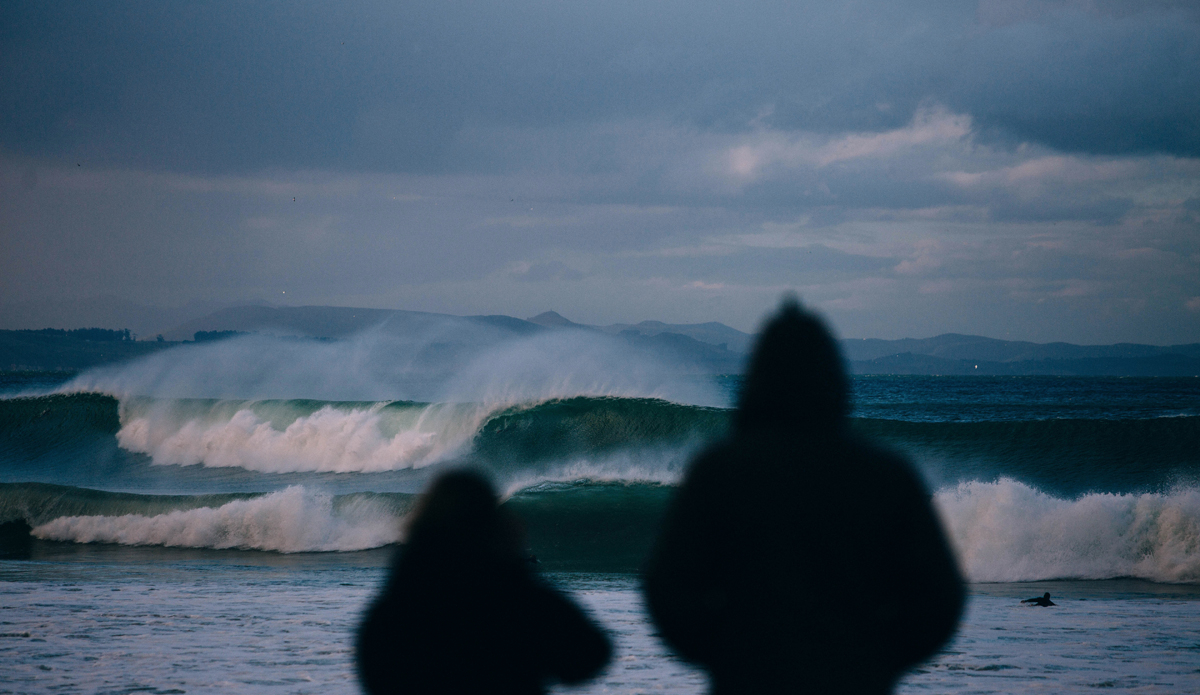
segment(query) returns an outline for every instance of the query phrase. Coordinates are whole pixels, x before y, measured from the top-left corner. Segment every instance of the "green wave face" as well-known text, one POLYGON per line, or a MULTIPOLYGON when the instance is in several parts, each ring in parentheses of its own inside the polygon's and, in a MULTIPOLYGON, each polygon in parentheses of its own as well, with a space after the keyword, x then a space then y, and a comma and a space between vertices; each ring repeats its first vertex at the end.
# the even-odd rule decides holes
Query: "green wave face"
MULTIPOLYGON (((580 397, 529 404, 503 405, 268 400, 264 401, 116 399, 105 395, 85 393, 0 400, 0 481, 36 480, 94 487, 141 488, 141 483, 121 484, 124 479, 176 481, 182 493, 195 481, 208 478, 228 485, 214 490, 267 489, 320 477, 375 474, 421 478, 431 466, 469 463, 490 469, 509 492, 541 482, 587 479, 669 483, 677 480, 695 448, 725 434, 730 411, 640 398, 580 397)), ((910 454, 935 485, 1007 477, 1028 482, 1054 494, 1075 495, 1091 491, 1125 492, 1158 489, 1195 480, 1200 473, 1200 416, 1131 419, 1056 419, 949 422, 855 419, 856 431, 910 454)), ((373 489, 365 479, 359 487, 373 489)))
POLYGON ((1002 476, 1027 482, 1053 494, 1073 496, 1089 492, 1128 492, 1158 490, 1177 485, 1200 483, 1200 417, 1188 416, 1122 420, 1072 419, 984 422, 908 422, 884 420, 856 420, 856 429, 866 436, 909 454, 934 484, 952 484, 972 480, 994 480, 1002 476))

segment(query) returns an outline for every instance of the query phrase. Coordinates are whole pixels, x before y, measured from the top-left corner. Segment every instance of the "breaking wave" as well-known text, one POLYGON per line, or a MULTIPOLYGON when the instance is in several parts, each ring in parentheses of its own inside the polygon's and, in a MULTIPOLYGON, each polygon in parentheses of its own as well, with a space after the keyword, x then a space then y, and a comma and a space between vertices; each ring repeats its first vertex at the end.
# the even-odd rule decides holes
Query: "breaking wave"
MULTIPOLYGON (((934 499, 968 580, 975 582, 1017 582, 1059 579, 1104 579, 1130 577, 1170 583, 1200 583, 1200 489, 1184 488, 1162 493, 1125 494, 1093 493, 1070 499, 1058 498, 1012 479, 993 482, 970 482, 939 490, 934 499)), ((382 546, 400 540, 401 520, 415 499, 414 495, 362 493, 334 496, 297 486, 264 495, 155 496, 114 493, 39 484, 0 485, 0 521, 26 519, 35 537, 53 541, 223 549, 232 548, 285 552, 350 551, 382 546)), ((674 490, 669 484, 577 481, 562 483, 541 482, 517 491, 504 503, 524 520, 532 547, 548 568, 595 571, 637 571, 651 547, 674 490)), ((797 491, 796 504, 803 504, 805 494, 834 494, 829 491, 797 491)), ((847 489, 846 504, 854 504, 852 489, 847 489)))
POLYGON ((75 516, 59 517, 33 528, 31 534, 39 539, 80 543, 106 543, 197 548, 266 550, 288 553, 323 551, 353 551, 383 546, 399 540, 400 527, 397 517, 388 510, 367 504, 335 511, 332 496, 311 492, 297 485, 281 491, 250 499, 232 501, 220 506, 180 510, 149 516, 140 514, 75 516))
POLYGON ((1124 494, 1092 493, 1073 499, 1060 499, 1018 481, 1003 479, 996 482, 967 482, 938 492, 935 498, 967 578, 976 582, 1012 582, 1057 579, 1101 579, 1133 577, 1163 582, 1200 583, 1200 489, 1190 487, 1163 493, 1124 494))
POLYGON ((324 404, 309 402, 148 401, 137 400, 122 402, 121 427, 115 436, 123 449, 149 455, 157 465, 203 465, 209 467, 236 467, 267 473, 310 472, 365 473, 420 467, 450 455, 469 442, 487 412, 471 406, 394 403, 358 404, 324 404))
MULTIPOLYGON (((540 399, 448 402, 212 399, 69 393, 0 399, 0 524, 19 519, 44 540, 300 552, 358 550, 394 542, 411 496, 438 467, 467 464, 487 469, 528 524, 531 542, 549 565, 564 568, 637 570, 673 490, 695 448, 725 433, 730 410, 642 397, 586 395, 540 399), (184 493, 140 495, 128 491, 184 493)), ((1135 577, 1164 582, 1200 583, 1200 416, 982 421, 909 421, 859 417, 853 425, 861 433, 907 453, 937 491, 935 500, 969 579, 980 582, 1135 577)), ((855 504, 853 481, 835 490, 795 490, 795 504, 804 504, 807 495, 840 495, 847 506, 855 504)))
MULTIPOLYGON (((647 460, 646 450, 691 450, 689 445, 720 433, 726 424, 724 411, 647 399, 581 397, 533 404, 491 408, 474 404, 421 404, 405 402, 364 404, 303 401, 261 401, 257 402, 125 400, 121 405, 121 426, 115 437, 123 449, 149 455, 155 464, 239 468, 266 473, 312 472, 369 473, 423 467, 439 461, 466 456, 504 468, 504 462, 517 461, 532 466, 551 459, 565 464, 559 468, 578 467, 578 461, 608 459, 616 450, 639 451, 641 460, 647 460)), ((672 471, 647 472, 635 479, 660 479, 672 471)))

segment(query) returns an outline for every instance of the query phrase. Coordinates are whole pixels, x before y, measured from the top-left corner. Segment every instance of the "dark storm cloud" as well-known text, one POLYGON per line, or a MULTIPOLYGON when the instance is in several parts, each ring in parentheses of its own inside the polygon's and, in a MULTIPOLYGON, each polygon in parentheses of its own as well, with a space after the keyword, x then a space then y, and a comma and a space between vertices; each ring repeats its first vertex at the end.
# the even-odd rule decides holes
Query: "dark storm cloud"
POLYGON ((960 51, 963 69, 949 73, 951 84, 938 92, 946 106, 971 113, 978 125, 1068 151, 1112 154, 1138 152, 1163 152, 1192 156, 1200 154, 1200 27, 1195 6, 1148 3, 1109 4, 1106 11, 1081 11, 1047 3, 1044 11, 1024 21, 964 35, 960 51))
MULTIPOLYGON (((461 170, 481 165, 472 149, 454 146, 464 128, 494 125, 527 128, 645 118, 710 132, 739 132, 758 127, 829 132, 885 130, 902 126, 930 99, 973 117, 980 128, 1000 139, 1031 140, 1074 152, 1200 154, 1200 38, 1195 11, 1177 3, 963 2, 575 2, 462 3, 426 0, 397 3, 37 3, 11 1, 0 7, 0 145, 18 155, 86 160, 91 163, 217 172, 282 167, 408 171, 461 170)), ((576 162, 590 171, 605 167, 600 140, 576 162)))

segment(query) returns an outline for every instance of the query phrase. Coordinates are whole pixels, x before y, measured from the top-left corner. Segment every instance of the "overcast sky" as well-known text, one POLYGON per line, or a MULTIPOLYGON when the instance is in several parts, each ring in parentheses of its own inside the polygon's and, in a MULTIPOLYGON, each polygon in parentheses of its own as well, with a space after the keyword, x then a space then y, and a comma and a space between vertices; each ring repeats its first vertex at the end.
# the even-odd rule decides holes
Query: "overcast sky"
POLYGON ((780 1, 564 0, 349 2, 0 2, 0 302, 114 296, 150 305, 253 300, 529 316, 552 308, 580 323, 720 321, 750 331, 788 289, 829 317, 842 337, 925 337, 948 331, 1041 341, 1200 343, 1200 4, 1180 0, 780 1))

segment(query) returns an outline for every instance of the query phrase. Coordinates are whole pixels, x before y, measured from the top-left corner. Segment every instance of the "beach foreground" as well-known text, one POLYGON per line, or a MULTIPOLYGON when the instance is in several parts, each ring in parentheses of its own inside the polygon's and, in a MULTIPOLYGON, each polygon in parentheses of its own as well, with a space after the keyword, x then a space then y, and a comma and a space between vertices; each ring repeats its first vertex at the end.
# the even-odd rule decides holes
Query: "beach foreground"
MULTIPOLYGON (((291 555, 238 551, 182 550, 37 542, 33 559, 0 562, 0 658, 6 663, 0 693, 88 692, 123 693, 358 693, 351 657, 353 632, 363 608, 383 580, 390 551, 291 555)), ((1131 580, 972 584, 967 612, 958 634, 936 659, 904 678, 897 692, 1091 692, 1098 687, 1164 692, 1200 692, 1200 587, 1131 580), (1050 590, 1057 608, 1029 608, 1018 601, 1050 590)), ((637 575, 625 573, 547 573, 546 579, 574 595, 614 636, 617 657, 601 677, 587 686, 562 692, 613 693, 698 693, 707 689, 706 677, 670 655, 656 638, 642 606, 637 575)))

